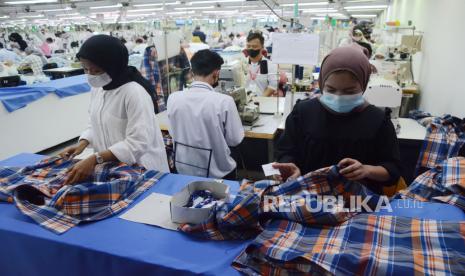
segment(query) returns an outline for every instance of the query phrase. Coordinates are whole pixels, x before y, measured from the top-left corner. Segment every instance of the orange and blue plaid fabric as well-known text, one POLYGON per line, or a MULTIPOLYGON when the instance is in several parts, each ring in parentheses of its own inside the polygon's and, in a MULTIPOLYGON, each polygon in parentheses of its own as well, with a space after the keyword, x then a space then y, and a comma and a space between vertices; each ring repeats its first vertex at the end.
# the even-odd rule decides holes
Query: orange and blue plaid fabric
POLYGON ((311 226, 288 220, 271 220, 265 229, 233 262, 233 267, 242 272, 249 275, 465 275, 465 223, 417 219, 403 217, 379 216, 365 213, 357 215, 337 226, 311 226))
POLYGON ((80 223, 101 220, 111 216, 123 210, 136 198, 155 184, 165 174, 155 171, 147 171, 142 167, 136 165, 132 166, 123 163, 109 162, 96 166, 93 176, 88 181, 74 185, 63 185, 67 178, 67 170, 73 166, 78 160, 65 160, 61 158, 54 157, 42 161, 35 165, 22 168, 6 168, 0 169, 0 201, 14 202, 20 211, 43 227, 57 234, 63 233, 80 223))
POLYGON ((254 237, 263 230, 264 224, 268 219, 284 219, 312 225, 338 225, 358 213, 354 210, 348 210, 347 208, 313 211, 323 195, 342 196, 344 203, 348 203, 351 195, 356 195, 363 199, 367 198, 367 205, 373 210, 381 196, 371 191, 360 183, 348 180, 342 177, 337 166, 333 166, 312 172, 294 181, 290 181, 282 184, 269 180, 265 180, 253 183, 245 181, 242 184, 239 192, 232 203, 223 205, 213 212, 208 220, 203 223, 196 225, 185 224, 180 226, 181 231, 204 238, 216 240, 247 239, 254 237))
POLYGON ((455 206, 465 211, 465 157, 455 157, 445 160, 441 164, 417 177, 409 187, 400 191, 396 196, 396 198, 410 198, 421 201, 437 201, 447 203, 455 206))
MULTIPOLYGON (((417 175, 429 169, 433 169, 447 159, 458 156, 461 149, 465 144, 465 128, 464 121, 450 115, 445 115, 442 117, 436 117, 428 119, 427 133, 420 152, 419 158, 417 163, 416 174, 417 175)), ((429 117, 417 116, 414 117, 420 122, 429 117)))
MULTIPOLYGON (((274 212, 265 212, 264 205, 270 196, 275 208, 284 203, 273 199, 274 196, 287 195, 306 195, 311 205, 319 200, 315 195, 342 195, 345 205, 350 195, 358 195, 363 199, 373 196, 368 205, 372 208, 377 203, 380 196, 373 193, 363 185, 357 182, 347 180, 339 175, 337 166, 312 172, 296 180, 281 184, 271 181, 261 181, 254 183, 245 182, 235 200, 229 205, 225 205, 216 210, 206 222, 198 225, 181 225, 180 230, 187 233, 214 240, 255 238, 235 260, 231 266, 247 275, 406 275, 465 274, 465 223, 386 216, 336 209, 329 212, 318 211, 310 213, 305 207, 274 212)), ((443 180, 450 183, 464 180, 465 174, 454 175, 458 168, 451 166, 446 170, 447 178, 443 180)))

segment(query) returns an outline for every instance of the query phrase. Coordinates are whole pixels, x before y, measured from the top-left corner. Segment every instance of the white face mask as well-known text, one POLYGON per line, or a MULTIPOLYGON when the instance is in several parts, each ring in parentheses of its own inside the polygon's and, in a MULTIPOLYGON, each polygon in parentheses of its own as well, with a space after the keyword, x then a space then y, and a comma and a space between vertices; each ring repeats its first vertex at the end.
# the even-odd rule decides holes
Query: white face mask
POLYGON ((102 73, 104 74, 97 75, 93 75, 87 74, 88 82, 91 86, 97 88, 102 87, 110 83, 111 83, 112 79, 111 78, 107 73, 102 73))

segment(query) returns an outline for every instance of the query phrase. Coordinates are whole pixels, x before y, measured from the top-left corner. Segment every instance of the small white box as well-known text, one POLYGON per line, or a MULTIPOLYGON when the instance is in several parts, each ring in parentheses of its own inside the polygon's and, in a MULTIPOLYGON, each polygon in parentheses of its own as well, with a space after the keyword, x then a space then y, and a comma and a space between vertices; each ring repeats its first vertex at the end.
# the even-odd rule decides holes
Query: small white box
POLYGON ((172 222, 177 223, 184 223, 197 224, 207 220, 212 209, 215 205, 211 207, 207 208, 194 208, 184 207, 188 202, 191 195, 194 191, 201 190, 207 190, 211 191, 216 200, 224 200, 225 202, 229 202, 229 186, 223 183, 211 181, 197 181, 190 183, 179 192, 174 195, 173 196, 170 202, 170 206, 171 218, 172 222))

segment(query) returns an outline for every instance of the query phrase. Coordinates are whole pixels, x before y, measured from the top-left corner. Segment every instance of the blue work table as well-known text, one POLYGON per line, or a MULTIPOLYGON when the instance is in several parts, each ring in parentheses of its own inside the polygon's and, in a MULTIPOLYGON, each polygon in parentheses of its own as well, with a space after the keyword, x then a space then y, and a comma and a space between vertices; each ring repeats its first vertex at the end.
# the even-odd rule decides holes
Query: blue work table
MULTIPOLYGON (((120 219, 118 215, 101 221, 80 225, 61 235, 57 235, 40 227, 30 219, 19 212, 13 204, 0 203, 0 275, 110 275, 164 275, 168 274, 185 275, 197 274, 218 275, 240 275, 230 265, 233 260, 247 245, 249 241, 209 241, 197 239, 182 233, 120 219)), ((394 213, 380 213, 380 215, 392 215, 460 221, 465 220, 465 216, 461 210, 453 206, 439 203, 426 203, 401 202, 393 205, 394 213)), ((201 179, 197 177, 170 174, 163 177, 159 182, 135 201, 130 208, 153 192, 171 195, 178 191, 190 182, 201 179)), ((0 166, 25 166, 41 160, 44 156, 33 154, 20 154, 0 162, 0 166)), ((225 181, 231 188, 231 193, 237 193, 239 186, 237 182, 225 181)))
MULTIPOLYGON (((211 241, 195 239, 182 233, 120 219, 118 215, 101 221, 80 225, 59 236, 42 228, 29 218, 20 213, 13 204, 0 203, 0 275, 77 275, 160 275, 169 273, 179 275, 201 274, 220 275, 240 275, 230 265, 233 260, 248 244, 244 241, 211 241)), ((152 193, 174 194, 188 183, 200 179, 197 177, 169 174, 136 200, 131 207, 152 193)), ((40 161, 44 156, 32 154, 21 154, 0 162, 0 166, 24 166, 40 161)), ((237 193, 239 186, 238 182, 228 182, 232 192, 237 193)))

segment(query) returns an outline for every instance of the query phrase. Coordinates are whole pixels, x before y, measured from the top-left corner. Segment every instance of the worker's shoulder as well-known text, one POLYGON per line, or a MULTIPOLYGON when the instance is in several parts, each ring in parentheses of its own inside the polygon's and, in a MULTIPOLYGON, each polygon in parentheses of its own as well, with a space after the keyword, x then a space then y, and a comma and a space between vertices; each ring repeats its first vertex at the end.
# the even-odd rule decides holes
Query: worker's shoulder
POLYGON ((321 105, 318 98, 307 98, 309 99, 298 100, 295 106, 296 109, 306 109, 304 110, 313 109, 318 109, 322 106, 321 105))

